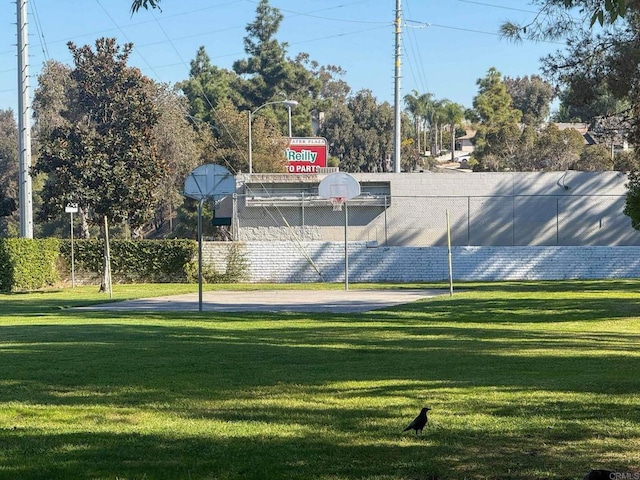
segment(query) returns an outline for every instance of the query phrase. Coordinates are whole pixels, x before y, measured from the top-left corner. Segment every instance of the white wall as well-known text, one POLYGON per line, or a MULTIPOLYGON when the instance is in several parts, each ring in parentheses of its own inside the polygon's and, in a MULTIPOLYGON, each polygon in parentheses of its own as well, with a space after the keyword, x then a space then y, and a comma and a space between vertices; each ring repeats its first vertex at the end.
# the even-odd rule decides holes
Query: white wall
MULTIPOLYGON (((530 246, 526 247, 453 247, 452 252, 453 275, 455 280, 544 280, 577 279, 640 278, 640 247, 632 246, 615 247, 593 246, 530 246)), ((344 242, 288 242, 270 241, 266 242, 238 242, 249 264, 248 281, 281 283, 344 282, 344 242)), ((448 279, 448 256, 446 247, 382 247, 368 248, 366 242, 349 242, 349 282, 407 282, 440 281, 448 279)), ((225 265, 220 250, 227 252, 229 242, 204 242, 204 257, 214 263, 218 271, 224 271, 225 265)))

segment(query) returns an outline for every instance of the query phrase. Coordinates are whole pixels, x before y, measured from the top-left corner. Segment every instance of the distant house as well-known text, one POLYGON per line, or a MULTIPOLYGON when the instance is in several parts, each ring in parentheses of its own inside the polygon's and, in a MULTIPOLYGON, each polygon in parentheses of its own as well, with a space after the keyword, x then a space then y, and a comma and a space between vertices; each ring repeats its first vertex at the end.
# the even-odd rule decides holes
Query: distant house
POLYGON ((573 129, 579 132, 583 137, 586 145, 594 145, 597 143, 594 138, 592 134, 589 130, 589 124, 585 123, 577 123, 557 122, 553 123, 559 128, 557 129, 561 130, 573 129))
POLYGON ((467 153, 473 152, 474 148, 473 139, 476 135, 476 131, 471 129, 466 129, 465 135, 456 138, 456 151, 461 151, 467 153))
POLYGON ((594 129, 591 125, 585 123, 554 123, 561 130, 572 128, 581 133, 585 141, 585 145, 594 145, 601 144, 605 145, 613 151, 625 151, 629 150, 629 144, 622 134, 619 134, 617 130, 613 131, 607 131, 600 125, 596 124, 594 129))

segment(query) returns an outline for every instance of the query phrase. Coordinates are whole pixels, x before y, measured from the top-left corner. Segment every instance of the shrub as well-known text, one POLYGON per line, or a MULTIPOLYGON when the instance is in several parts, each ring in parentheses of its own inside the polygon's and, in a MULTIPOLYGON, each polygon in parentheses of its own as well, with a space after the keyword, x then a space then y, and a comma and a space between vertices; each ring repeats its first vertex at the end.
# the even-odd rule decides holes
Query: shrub
MULTIPOLYGON (((228 251, 226 262, 226 268, 224 273, 218 272, 214 266, 209 265, 203 266, 203 281, 207 283, 232 283, 242 281, 246 278, 248 263, 245 253, 238 243, 232 243, 228 251)), ((197 280, 197 270, 196 272, 196 282, 197 280)))
MULTIPOLYGON (((110 240, 110 249, 112 276, 115 281, 133 283, 138 282, 153 283, 176 282, 189 282, 194 281, 192 273, 197 253, 197 243, 191 240, 142 240, 138 241, 124 240, 110 240)), ((104 240, 98 239, 84 239, 74 241, 74 262, 76 271, 98 274, 103 271, 104 240)), ((62 242, 61 252, 66 264, 71 265, 71 249, 70 240, 62 242)))
POLYGON ((56 263, 59 253, 59 241, 55 239, 32 239, 20 238, 4 239, 0 238, 0 291, 32 290, 54 285, 59 279, 56 263))

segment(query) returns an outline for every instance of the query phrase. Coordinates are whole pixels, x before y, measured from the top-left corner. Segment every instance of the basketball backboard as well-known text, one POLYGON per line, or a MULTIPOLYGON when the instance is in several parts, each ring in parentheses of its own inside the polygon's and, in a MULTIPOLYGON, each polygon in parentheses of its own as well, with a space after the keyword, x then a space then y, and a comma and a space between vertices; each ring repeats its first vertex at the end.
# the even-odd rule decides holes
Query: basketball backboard
POLYGON ((236 185, 235 178, 225 167, 215 164, 205 164, 196 168, 190 172, 185 181, 184 190, 184 195, 197 200, 214 197, 220 197, 232 194, 236 192, 236 185))
POLYGON ((338 198, 344 201, 349 200, 360 195, 361 191, 360 185, 357 179, 348 173, 342 172, 336 172, 329 175, 322 180, 318 187, 318 193, 320 197, 328 199, 334 199, 338 198))

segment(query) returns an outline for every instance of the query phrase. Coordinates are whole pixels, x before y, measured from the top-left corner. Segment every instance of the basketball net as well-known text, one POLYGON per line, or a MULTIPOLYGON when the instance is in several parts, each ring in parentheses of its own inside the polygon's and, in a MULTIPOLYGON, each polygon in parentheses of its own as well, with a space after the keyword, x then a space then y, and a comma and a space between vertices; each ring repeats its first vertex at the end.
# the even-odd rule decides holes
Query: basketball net
POLYGON ((333 211, 342 211, 342 208, 344 204, 345 198, 343 197, 333 197, 329 199, 333 207, 333 211))

